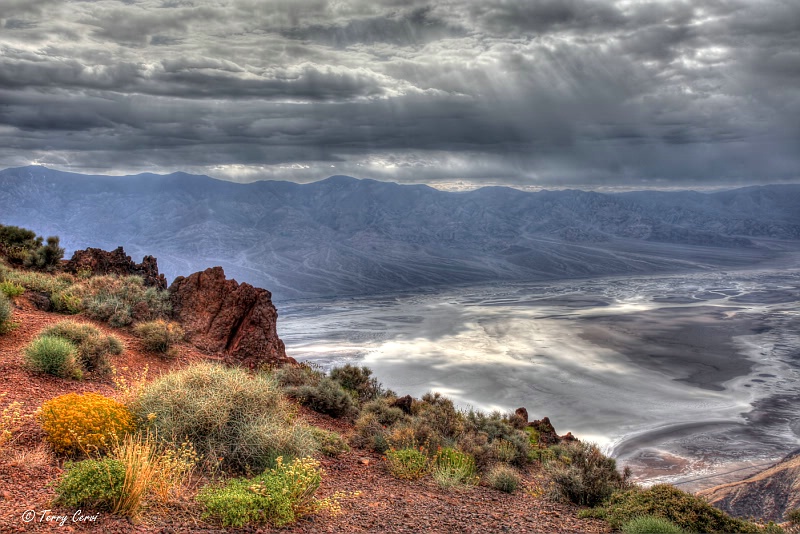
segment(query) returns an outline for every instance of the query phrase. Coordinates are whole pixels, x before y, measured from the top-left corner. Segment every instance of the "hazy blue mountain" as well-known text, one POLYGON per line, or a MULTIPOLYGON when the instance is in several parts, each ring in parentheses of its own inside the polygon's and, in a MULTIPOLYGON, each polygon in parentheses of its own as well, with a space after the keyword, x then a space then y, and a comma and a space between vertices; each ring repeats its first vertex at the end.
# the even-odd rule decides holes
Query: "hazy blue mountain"
POLYGON ((68 251, 93 246, 112 248, 121 245, 138 261, 143 254, 154 254, 168 278, 221 264, 230 276, 268 288, 280 298, 409 289, 423 286, 497 280, 522 280, 751 265, 800 246, 800 185, 753 187, 715 193, 649 191, 613 194, 568 190, 531 193, 503 187, 489 187, 462 193, 440 191, 423 185, 404 185, 336 176, 311 184, 269 181, 239 184, 181 173, 116 177, 79 175, 33 166, 0 171, 0 223, 26 226, 44 235, 59 235, 68 251))

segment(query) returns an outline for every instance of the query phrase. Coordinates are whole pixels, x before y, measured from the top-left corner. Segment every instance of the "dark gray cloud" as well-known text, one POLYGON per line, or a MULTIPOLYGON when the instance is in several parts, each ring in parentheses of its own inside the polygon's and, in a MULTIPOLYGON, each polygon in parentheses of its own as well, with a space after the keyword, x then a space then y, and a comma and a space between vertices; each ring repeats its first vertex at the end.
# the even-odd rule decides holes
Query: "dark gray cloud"
POLYGON ((412 182, 538 185, 623 184, 698 185, 800 180, 800 3, 732 0, 639 2, 574 0, 411 1, 407 0, 164 0, 68 2, 55 0, 0 0, 0 167, 40 163, 68 170, 93 172, 186 171, 245 181, 270 178, 310 181, 335 173, 412 182))

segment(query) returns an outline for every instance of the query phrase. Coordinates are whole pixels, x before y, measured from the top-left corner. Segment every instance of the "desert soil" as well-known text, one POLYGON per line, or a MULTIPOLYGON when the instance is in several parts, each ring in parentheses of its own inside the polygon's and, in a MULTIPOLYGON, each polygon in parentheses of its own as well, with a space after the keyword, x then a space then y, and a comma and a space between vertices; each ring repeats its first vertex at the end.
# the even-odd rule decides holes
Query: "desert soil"
MULTIPOLYGON (((343 532, 435 532, 439 533, 536 532, 606 532, 610 530, 604 522, 577 518, 578 507, 552 501, 544 497, 541 474, 534 468, 524 474, 524 490, 509 495, 484 486, 467 489, 443 490, 429 478, 411 482, 395 479, 387 471, 380 455, 355 448, 339 457, 322 459, 325 476, 318 494, 323 497, 339 492, 349 494, 341 501, 342 511, 337 515, 322 514, 304 519, 291 527, 279 529, 264 526, 241 529, 225 529, 200 520, 200 510, 192 498, 203 479, 196 480, 183 499, 168 506, 147 508, 135 522, 103 512, 67 509, 53 505, 53 484, 62 472, 63 461, 48 450, 33 414, 44 401, 68 392, 96 392, 111 396, 118 394, 111 379, 89 376, 82 381, 67 380, 28 372, 23 365, 23 348, 44 328, 67 317, 36 310, 24 295, 15 299, 14 320, 19 327, 0 337, 0 392, 8 395, 0 401, 0 408, 13 401, 20 401, 29 417, 12 442, 0 450, 0 532, 54 531, 119 533, 124 532, 265 532, 278 531, 290 533, 343 532)), ((147 365, 149 378, 208 357, 188 346, 182 346, 176 359, 168 361, 143 351, 139 341, 126 329, 113 329, 78 315, 77 320, 88 322, 122 339, 127 347, 123 354, 113 357, 113 364, 129 381, 147 365)), ((353 429, 346 423, 303 410, 303 416, 316 425, 348 435, 353 429)))

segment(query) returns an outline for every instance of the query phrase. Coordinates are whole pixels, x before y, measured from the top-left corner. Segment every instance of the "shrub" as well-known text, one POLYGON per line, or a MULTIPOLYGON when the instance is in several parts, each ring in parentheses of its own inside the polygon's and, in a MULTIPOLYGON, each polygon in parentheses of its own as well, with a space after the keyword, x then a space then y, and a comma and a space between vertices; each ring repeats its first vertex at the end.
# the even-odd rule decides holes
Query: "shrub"
POLYGON ((622 525, 621 529, 624 534, 684 534, 685 531, 670 521, 658 516, 647 515, 634 518, 622 525))
POLYGON ((498 464, 491 469, 486 476, 487 483, 493 488, 508 493, 513 493, 518 487, 521 481, 519 474, 512 468, 503 464, 498 464))
POLYGON ((314 495, 320 484, 323 474, 318 462, 310 458, 296 459, 291 464, 284 464, 282 458, 277 458, 275 468, 253 479, 239 478, 230 480, 222 487, 206 487, 199 493, 197 499, 206 509, 204 517, 218 520, 223 526, 242 527, 250 523, 269 523, 275 526, 281 526, 293 523, 299 519, 316 511, 318 504, 314 495))
POLYGON ((304 405, 320 413, 326 414, 336 418, 354 416, 357 412, 357 406, 353 397, 346 392, 339 383, 327 377, 322 377, 317 385, 304 385, 287 389, 287 393, 304 405))
POLYGON ((307 364, 302 363, 297 366, 286 365, 279 368, 275 373, 275 377, 281 387, 287 388, 296 387, 304 385, 317 385, 324 375, 307 364))
POLYGON ((382 453, 389 449, 387 426, 381 424, 379 417, 374 413, 362 413, 355 423, 354 428, 355 432, 351 442, 354 446, 366 448, 377 452, 382 453))
POLYGON ((615 460, 604 456, 595 444, 581 442, 574 442, 552 447, 558 459, 545 464, 545 471, 552 484, 552 496, 557 499, 564 499, 580 505, 594 506, 602 502, 618 490, 628 488, 627 477, 617 472, 615 460))
POLYGON ((433 477, 440 486, 444 488, 448 488, 453 486, 470 485, 474 485, 478 483, 479 479, 476 474, 476 467, 474 458, 467 454, 452 448, 444 448, 438 450, 433 460, 433 477))
POLYGON ((78 351, 74 343, 58 336, 40 335, 31 342, 25 349, 25 359, 27 364, 33 371, 50 374, 64 378, 68 377, 78 379, 82 378, 82 373, 77 360, 78 351))
POLYGON ((8 298, 4 293, 0 293, 0 333, 4 333, 8 328, 11 323, 12 310, 12 306, 8 298))
POLYGON ((795 525, 800 524, 800 508, 796 508, 787 512, 785 516, 786 520, 795 525))
POLYGON ((531 448, 531 441, 527 432, 515 428, 509 418, 496 412, 488 415, 480 412, 470 411, 465 416, 465 433, 459 442, 463 450, 467 447, 476 449, 468 451, 474 454, 480 465, 487 466, 494 460, 502 461, 519 465, 524 464, 528 459, 528 455, 531 448), (505 441, 495 444, 494 443, 499 440, 505 441), (480 436, 485 434, 485 440, 480 436))
POLYGON ((24 263, 28 267, 51 271, 58 265, 64 254, 64 248, 60 247, 59 238, 56 236, 51 236, 46 239, 46 244, 41 246, 30 252, 24 263))
POLYGON ((337 382, 346 390, 352 393, 359 402, 366 402, 378 398, 382 392, 382 388, 376 378, 371 377, 372 371, 366 367, 359 367, 347 364, 341 367, 335 367, 331 370, 329 375, 331 379, 337 382))
POLYGON ((361 415, 368 414, 373 414, 380 425, 389 427, 399 422, 407 419, 406 414, 399 408, 390 406, 389 400, 385 398, 380 398, 364 404, 361 410, 361 415))
POLYGON ((60 337, 68 340, 76 345, 78 361, 85 371, 93 371, 103 374, 107 374, 112 370, 107 354, 121 354, 123 350, 123 345, 120 339, 112 335, 104 335, 101 330, 92 325, 69 320, 64 320, 42 331, 42 335, 60 337))
POLYGON ((416 448, 404 448, 398 450, 392 449, 387 451, 385 456, 390 473, 396 478, 412 480, 417 479, 425 475, 429 470, 429 461, 424 451, 416 448))
POLYGON ((42 237, 37 237, 34 231, 19 227, 10 225, 0 225, 0 245, 8 252, 9 250, 18 249, 26 251, 30 251, 35 249, 42 244, 42 237))
POLYGON ((64 467, 66 472, 58 483, 55 489, 57 495, 56 502, 72 508, 86 507, 113 511, 123 496, 125 480, 125 467, 123 463, 117 460, 107 458, 100 460, 85 460, 77 463, 66 462, 64 467))
POLYGON ((30 271, 25 271, 10 269, 2 275, 5 280, 20 285, 29 290, 43 293, 50 295, 61 291, 65 291, 73 285, 74 279, 68 275, 63 275, 55 276, 48 274, 30 271))
POLYGON ((7 298, 13 298, 18 296, 25 292, 25 288, 24 287, 14 282, 10 281, 2 281, 0 284, 0 293, 4 294, 7 298))
POLYGON ((315 452, 317 444, 309 428, 295 421, 291 404, 282 395, 274 379, 266 374, 251 376, 244 370, 211 364, 198 364, 162 376, 145 386, 140 397, 134 404, 135 410, 144 427, 153 431, 162 439, 174 438, 185 439, 194 444, 198 453, 209 459, 219 459, 222 465, 236 470, 260 472, 272 464, 278 456, 289 457, 307 456, 315 452))
POLYGON ((714 533, 719 532, 731 532, 754 533, 760 531, 754 524, 738 519, 732 518, 709 504, 700 498, 684 492, 670 485, 660 484, 644 490, 637 488, 613 494, 601 507, 580 511, 582 517, 595 517, 606 520, 614 528, 619 528, 627 522, 640 516, 651 515, 667 519, 682 529, 692 532, 714 533))
POLYGON ((141 340, 145 350, 166 354, 170 351, 174 344, 182 340, 185 334, 182 328, 176 323, 160 319, 137 324, 134 330, 136 334, 141 340))
POLYGON ((45 434, 45 438, 55 452, 63 454, 90 453, 106 451, 126 435, 134 430, 133 416, 125 406, 114 400, 95 393, 87 393, 83 394, 69 393, 50 400, 43 404, 40 415, 40 421, 45 434))
POLYGON ((345 440, 338 433, 329 431, 316 427, 310 427, 311 433, 318 445, 318 450, 327 456, 337 456, 345 452, 348 452, 350 449, 345 440))
POLYGON ((135 276, 125 276, 121 277, 110 275, 89 278, 77 284, 71 290, 73 295, 82 299, 82 304, 88 316, 108 323, 113 326, 118 327, 129 325, 135 320, 146 321, 157 319, 166 315, 170 309, 168 292, 145 286, 141 277, 135 276))

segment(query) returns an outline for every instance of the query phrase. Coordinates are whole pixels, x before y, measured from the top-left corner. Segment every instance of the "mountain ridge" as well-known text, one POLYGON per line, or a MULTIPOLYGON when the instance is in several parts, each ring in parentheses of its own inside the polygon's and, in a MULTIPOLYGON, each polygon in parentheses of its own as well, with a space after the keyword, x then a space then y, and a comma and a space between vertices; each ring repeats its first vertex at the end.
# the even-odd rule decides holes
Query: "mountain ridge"
POLYGON ((444 192, 422 184, 408 185, 335 175, 314 183, 263 181, 240 184, 180 172, 164 175, 148 173, 120 177, 81 175, 34 166, 0 170, 0 222, 35 228, 38 233, 60 235, 68 251, 94 246, 113 248, 122 245, 132 254, 155 253, 169 277, 221 264, 234 278, 272 288, 278 299, 381 292, 415 287, 511 280, 529 280, 735 267, 773 259, 800 245, 800 185, 758 186, 714 193, 645 191, 612 193, 572 190, 528 192, 498 185, 464 192, 444 192))

